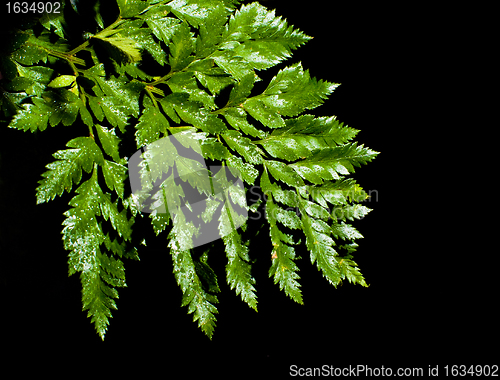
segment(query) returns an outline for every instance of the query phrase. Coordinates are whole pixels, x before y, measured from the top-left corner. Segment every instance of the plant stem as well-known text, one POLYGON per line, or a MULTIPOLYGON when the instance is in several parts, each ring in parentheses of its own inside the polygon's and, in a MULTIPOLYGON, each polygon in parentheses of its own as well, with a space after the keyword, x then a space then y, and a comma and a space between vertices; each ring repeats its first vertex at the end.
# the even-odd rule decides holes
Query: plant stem
POLYGON ((72 56, 74 55, 85 48, 89 45, 89 40, 91 39, 89 39, 87 40, 76 48, 72 50, 68 53, 66 53, 70 56, 72 56))
POLYGON ((175 74, 175 71, 170 71, 168 74, 154 81, 147 85, 152 86, 154 86, 158 84, 166 82, 171 77, 175 74))
MULTIPOLYGON (((48 54, 65 60, 69 63, 72 68, 74 72, 75 76, 78 75, 78 71, 74 64, 85 66, 85 62, 82 58, 75 57, 75 54, 88 47, 90 43, 90 38, 85 41, 74 49, 68 52, 63 52, 51 49, 44 47, 48 54)), ((97 38, 101 34, 109 35, 109 32, 114 29, 121 24, 125 20, 122 20, 120 16, 116 21, 100 32, 93 36, 97 38)))
POLYGON ((97 38, 100 34, 104 34, 108 35, 108 31, 109 31, 115 28, 121 24, 124 20, 121 19, 121 17, 117 17, 119 18, 113 23, 95 35, 91 37, 74 49, 67 53, 70 57, 76 54, 80 51, 86 48, 89 44, 90 38, 94 37, 97 38))
POLYGON ((164 91, 151 85, 148 85, 147 88, 150 92, 158 94, 164 97, 165 95, 164 91))
POLYGON ((145 89, 148 94, 150 97, 153 103, 155 108, 159 108, 158 107, 157 101, 154 95, 150 89, 150 86, 146 86, 145 89))
POLYGON ((70 53, 61 52, 56 50, 49 49, 44 47, 48 54, 65 60, 72 64, 73 63, 85 66, 85 62, 84 60, 77 57, 72 56, 70 53))

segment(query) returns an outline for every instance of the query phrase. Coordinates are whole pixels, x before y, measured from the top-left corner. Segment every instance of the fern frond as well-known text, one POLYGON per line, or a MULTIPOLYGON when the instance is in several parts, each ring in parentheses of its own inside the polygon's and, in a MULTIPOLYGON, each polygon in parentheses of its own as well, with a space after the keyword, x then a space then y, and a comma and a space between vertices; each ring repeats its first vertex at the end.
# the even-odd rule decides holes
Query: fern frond
POLYGON ((42 203, 54 199, 56 195, 61 196, 64 191, 71 191, 73 183, 79 184, 82 177, 82 169, 89 174, 92 169, 95 162, 103 166, 104 160, 101 150, 91 137, 80 137, 72 140, 67 143, 67 147, 75 149, 59 150, 53 156, 59 160, 47 165, 48 171, 43 174, 44 180, 39 181, 40 186, 37 189, 37 203, 42 203))
POLYGON ((257 311, 257 298, 254 279, 251 274, 251 266, 249 262, 248 251, 248 247, 247 247, 241 243, 241 237, 236 230, 231 233, 223 237, 226 253, 228 260, 226 267, 227 282, 231 289, 235 289, 237 295, 240 295, 243 301, 247 303, 251 308, 257 311))
POLYGON ((291 236, 284 233, 280 230, 277 224, 278 221, 286 227, 293 229, 301 228, 300 218, 292 211, 284 210, 273 202, 273 187, 266 172, 264 172, 261 178, 261 185, 263 189, 268 195, 266 203, 266 216, 269 222, 271 241, 273 246, 271 255, 272 263, 271 267, 269 271, 269 277, 274 276, 274 284, 279 283, 280 287, 290 298, 299 303, 303 304, 302 294, 300 289, 300 285, 297 280, 300 279, 298 272, 298 267, 294 261, 296 258, 295 250, 292 245, 296 244, 291 236))
POLYGON ((198 321, 198 326, 211 340, 216 323, 216 318, 215 316, 218 312, 214 305, 219 302, 216 296, 205 291, 204 287, 200 278, 200 268, 196 266, 189 250, 185 251, 179 251, 175 249, 171 249, 175 277, 177 282, 183 293, 182 302, 181 306, 188 306, 188 313, 193 315, 193 321, 198 321))
POLYGON ((333 117, 325 117, 315 118, 311 115, 305 115, 298 117, 285 120, 286 127, 274 130, 271 134, 264 139, 258 141, 273 157, 290 161, 307 158, 317 151, 322 149, 329 148, 344 144, 354 138, 359 131, 355 129, 345 126, 333 117))
POLYGON ((218 283, 215 272, 208 264, 209 248, 199 257, 198 247, 222 238, 227 258, 225 269, 227 285, 252 309, 257 310, 257 288, 249 252, 249 238, 244 243, 240 229, 247 234, 248 211, 257 212, 260 204, 264 205, 271 240, 269 277, 294 301, 303 304, 298 263, 301 250, 308 251, 311 262, 334 287, 345 281, 368 286, 352 257, 362 236, 353 222, 364 218, 371 210, 361 203, 369 196, 349 175, 379 154, 353 141, 359 131, 332 118, 303 114, 322 105, 339 84, 314 78, 299 62, 281 67, 266 86, 260 87, 258 74, 289 59, 294 51, 312 38, 257 2, 240 6, 240 0, 116 0, 118 19, 105 27, 98 3, 90 20, 74 2, 54 20, 41 18, 41 28, 26 24, 7 36, 9 43, 2 56, 0 108, 11 129, 36 132, 61 124, 74 134, 65 149, 56 151, 36 189, 37 203, 47 202, 76 188, 65 214, 62 231, 64 247, 69 253, 69 274, 80 273, 83 306, 103 339, 118 298, 117 288, 126 286, 123 258, 138 259, 138 247, 131 243, 133 220, 147 213, 155 236, 165 232, 177 282, 182 291, 182 303, 205 334, 211 338, 216 324, 218 283), (64 19, 73 11, 86 23, 97 26, 93 35, 64 19), (266 199, 247 206, 247 185, 261 187, 266 199), (85 35, 86 41, 74 40, 74 36, 85 35))
POLYGON ((321 184, 325 180, 331 180, 340 179, 340 175, 348 175, 354 172, 354 166, 358 167, 371 161, 378 153, 361 145, 358 147, 356 143, 352 143, 336 147, 324 149, 318 151, 306 159, 289 165, 292 168, 303 178, 315 184, 321 184))
POLYGON ((241 57, 254 68, 260 70, 266 69, 279 63, 283 60, 291 56, 291 51, 306 43, 312 38, 300 31, 294 30, 293 26, 288 26, 287 22, 279 17, 275 17, 275 10, 269 10, 256 2, 246 5, 244 5, 233 15, 229 21, 227 29, 223 35, 224 41, 233 41, 238 44, 231 45, 237 56, 241 57))
MULTIPOLYGON (((95 163, 92 177, 85 182, 76 190, 77 194, 69 203, 72 208, 63 214, 67 217, 63 223, 64 227, 62 232, 65 249, 69 250, 69 276, 79 271, 82 285, 82 292, 83 310, 88 310, 88 316, 95 325, 97 331, 101 338, 104 339, 112 309, 117 309, 114 299, 119 298, 115 287, 126 287, 123 263, 118 259, 107 255, 101 251, 100 245, 105 242, 111 248, 109 237, 104 235, 98 219, 102 214, 105 220, 110 220, 112 226, 125 241, 130 240, 132 221, 128 220, 125 211, 119 212, 116 203, 112 203, 106 194, 102 193, 97 181, 97 167, 95 163)), ((123 252, 115 245, 114 250, 123 252)))

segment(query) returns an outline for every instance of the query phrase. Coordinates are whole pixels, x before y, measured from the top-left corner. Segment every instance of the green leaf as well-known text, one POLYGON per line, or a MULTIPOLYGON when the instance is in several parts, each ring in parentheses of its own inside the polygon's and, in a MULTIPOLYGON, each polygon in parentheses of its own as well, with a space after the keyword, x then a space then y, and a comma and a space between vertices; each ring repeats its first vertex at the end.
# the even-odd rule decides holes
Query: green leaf
POLYGON ((300 186, 304 186, 304 183, 300 177, 290 167, 290 166, 278 161, 267 160, 264 164, 274 178, 279 180, 285 183, 290 186, 298 187, 300 186))
POLYGON ((170 52, 169 58, 169 62, 172 71, 178 71, 183 69, 187 66, 192 62, 194 58, 191 54, 194 48, 194 40, 193 35, 190 30, 186 23, 182 23, 176 30, 172 38, 172 42, 169 46, 170 52))
POLYGON ((209 178, 208 171, 199 161, 193 159, 189 159, 181 156, 177 156, 175 161, 175 165, 177 170, 179 174, 179 177, 182 181, 187 182, 194 188, 196 188, 199 192, 207 195, 211 195, 211 186, 209 178))
POLYGON ((188 306, 188 313, 193 315, 193 321, 198 321, 198 326, 211 340, 216 323, 216 318, 215 316, 218 312, 214 304, 218 303, 217 297, 207 292, 204 288, 200 279, 199 273, 201 272, 200 268, 197 268, 191 255, 190 251, 179 251, 171 248, 174 269, 173 269, 176 280, 183 293, 182 306, 188 306))
POLYGON ((129 18, 137 15, 146 9, 150 1, 134 0, 116 0, 120 11, 120 16, 123 18, 129 18))
POLYGON ((169 118, 175 123, 181 123, 181 120, 175 111, 174 106, 178 106, 182 107, 189 97, 188 94, 182 93, 173 93, 159 99, 160 104, 162 109, 169 118))
POLYGON ((96 216, 100 215, 100 199, 102 193, 97 182, 97 172, 95 171, 92 176, 79 187, 76 191, 77 195, 73 196, 69 204, 73 207, 63 214, 67 217, 63 222, 64 227, 62 232, 65 249, 70 250, 69 261, 69 275, 90 270, 96 271, 96 257, 99 246, 105 239, 100 226, 97 221, 96 216))
MULTIPOLYGON (((78 137, 71 140, 67 143, 67 147, 76 148, 80 150, 82 154, 82 166, 86 172, 90 172, 92 168, 94 162, 99 165, 103 165, 103 156, 101 150, 92 137, 78 137)), ((59 159, 57 152, 54 156, 59 159)), ((64 152, 63 150, 58 152, 64 152)))
MULTIPOLYGON (((229 200, 240 207, 246 207, 246 199, 243 190, 240 192, 228 182, 226 168, 222 167, 214 177, 216 182, 223 190, 221 194, 224 200, 223 206, 219 218, 219 223, 218 227, 220 235, 224 241, 226 254, 228 261, 226 266, 227 282, 231 288, 236 290, 236 294, 241 296, 242 300, 247 303, 250 307, 257 311, 257 302, 254 285, 256 280, 251 276, 251 266, 249 262, 248 249, 241 241, 241 237, 236 230, 240 226, 246 221, 246 216, 236 212, 229 200)), ((217 201, 214 208, 218 207, 217 201)))
POLYGON ((108 46, 116 49, 119 51, 124 62, 131 63, 135 63, 141 61, 142 57, 140 53, 140 48, 136 42, 132 39, 127 37, 117 37, 113 36, 111 37, 107 37, 96 35, 95 34, 94 38, 99 39, 105 42, 108 46))
MULTIPOLYGON (((104 120, 105 114, 104 116, 103 106, 101 101, 98 97, 88 96, 88 103, 91 110, 94 115, 97 119, 97 120, 101 122, 104 120)), ((123 128, 126 124, 126 120, 123 126, 123 128)))
POLYGON ((285 20, 281 20, 281 17, 275 17, 275 10, 270 10, 256 2, 246 5, 245 4, 231 17, 226 34, 226 38, 236 41, 243 41, 249 39, 255 39, 261 36, 289 39, 294 49, 312 38, 307 36, 300 32, 292 33, 291 28, 287 28, 287 24, 285 20))
POLYGON ((355 205, 350 205, 342 207, 338 207, 334 208, 331 215, 336 221, 340 220, 345 221, 346 219, 352 221, 355 219, 362 219, 372 210, 365 206, 358 204, 353 204, 355 205))
POLYGON ((255 137, 264 138, 268 135, 265 131, 257 129, 247 121, 247 117, 246 112, 241 108, 237 108, 234 107, 226 109, 223 113, 223 115, 227 121, 233 128, 241 130, 245 134, 255 137))
POLYGON ((196 271, 204 288, 210 293, 216 293, 220 292, 220 290, 215 272, 213 270, 207 263, 208 257, 208 251, 207 249, 198 260, 193 260, 195 265, 196 271))
POLYGON ((231 44, 223 49, 214 52, 211 56, 215 63, 227 73, 231 75, 235 80, 240 81, 245 77, 253 73, 253 71, 249 63, 245 61, 241 56, 240 58, 234 50, 233 50, 231 44))
POLYGON ((158 39, 163 41, 168 47, 172 38, 175 33, 180 26, 180 20, 170 17, 165 17, 163 18, 155 18, 147 19, 147 24, 153 33, 158 39))
MULTIPOLYGON (((104 275, 104 271, 97 262, 98 259, 91 258, 90 265, 90 269, 83 271, 80 277, 83 289, 82 294, 83 310, 88 310, 87 317, 91 317, 91 322, 95 324, 95 329, 103 341, 109 324, 109 318, 112 318, 111 309, 116 310, 117 306, 113 298, 118 298, 118 294, 114 288, 110 288, 103 280, 104 275)), ((101 258, 97 250, 94 254, 97 258, 101 258)))
MULTIPOLYGON (((152 76, 145 73, 138 65, 141 65, 139 64, 127 64, 119 66, 115 66, 116 70, 119 75, 127 74, 131 76, 132 78, 136 79, 138 78, 147 81, 152 80, 152 76)), ((162 63, 161 62, 162 66, 166 61, 162 63)), ((163 51, 162 49, 162 53, 165 54, 163 51)))
POLYGON ((41 96, 47 85, 51 81, 51 77, 53 76, 54 70, 50 68, 41 66, 35 66, 27 67, 17 64, 16 63, 17 70, 20 76, 26 80, 26 84, 23 88, 26 93, 30 95, 34 95, 41 96))
POLYGON ((173 105, 174 109, 183 121, 205 132, 212 134, 219 134, 227 129, 225 123, 214 114, 203 108, 196 102, 189 101, 181 102, 174 101, 173 105))
POLYGON ((266 69, 279 63, 283 60, 291 56, 291 50, 300 46, 312 38, 299 31, 294 30, 292 26, 288 26, 287 22, 279 17, 275 17, 275 10, 269 10, 256 2, 247 5, 243 5, 240 10, 236 12, 229 22, 227 31, 224 36, 225 41, 237 41, 242 42, 235 47, 236 54, 250 63, 253 68, 261 70, 266 69))
POLYGON ((122 261, 111 256, 105 254, 101 254, 100 259, 101 263, 101 267, 104 269, 104 273, 101 273, 101 277, 111 286, 122 287, 126 286, 125 279, 125 270, 122 261))
POLYGON ((140 20, 136 20, 138 21, 128 22, 122 25, 122 27, 119 32, 119 36, 128 38, 134 41, 137 49, 141 49, 145 50, 150 53, 153 58, 162 66, 167 62, 167 56, 165 52, 160 45, 153 38, 150 29, 146 28, 140 28, 143 22, 140 20))
POLYGON ((120 158, 119 151, 119 146, 120 138, 117 137, 114 129, 109 129, 98 124, 96 124, 96 128, 99 139, 105 153, 112 157, 115 162, 121 164, 125 163, 124 159, 120 158))
POLYGON ((333 117, 326 118, 326 117, 315 118, 311 115, 305 115, 295 118, 286 120, 286 127, 275 130, 268 136, 264 139, 257 142, 263 146, 273 157, 290 161, 307 158, 315 152, 322 149, 344 144, 356 136, 359 131, 352 128, 345 127, 333 117))
POLYGON ((99 246, 108 240, 104 235, 96 217, 102 214, 106 220, 110 218, 114 228, 118 228, 118 233, 126 238, 130 238, 130 225, 123 213, 118 213, 116 207, 102 192, 97 181, 97 170, 94 170, 92 177, 84 183, 76 190, 77 194, 70 202, 71 209, 63 213, 67 217, 63 223, 63 239, 65 248, 71 251, 69 258, 69 276, 79 271, 82 288, 82 294, 83 310, 88 310, 88 316, 95 325, 97 331, 101 338, 104 339, 112 309, 117 309, 114 299, 118 298, 118 293, 114 287, 126 287, 123 263, 119 260, 102 253, 99 246))
POLYGON ((273 199, 285 205, 292 207, 292 209, 296 208, 298 204, 298 196, 296 192, 291 190, 284 190, 275 183, 271 183, 268 174, 264 171, 261 176, 260 181, 260 185, 264 194, 268 196, 272 195, 273 199))
POLYGON ((193 62, 190 66, 190 70, 193 70, 195 76, 202 85, 206 88, 214 95, 219 94, 221 90, 234 83, 234 81, 229 74, 225 73, 222 69, 214 65, 214 59, 204 59, 206 60, 197 61, 193 62))
POLYGON ((53 27, 54 31, 59 37, 64 38, 64 29, 61 20, 64 6, 64 2, 60 2, 59 15, 56 13, 44 13, 42 17, 40 18, 40 22, 46 29, 50 31, 53 27))
POLYGON ((261 101, 264 105, 284 116, 296 116, 305 110, 315 108, 322 104, 327 97, 331 94, 338 85, 310 77, 308 70, 304 71, 301 64, 297 63, 280 71, 271 81, 267 88, 264 92, 261 101))
POLYGON ((268 210, 266 209, 269 213, 273 212, 274 220, 279 222, 285 226, 291 229, 301 229, 301 225, 300 218, 296 215, 296 210, 292 208, 287 209, 283 209, 277 206, 273 202, 273 207, 268 210))
POLYGON ((243 77, 240 81, 236 83, 231 92, 229 98, 228 105, 238 106, 246 100, 250 94, 254 86, 256 78, 256 73, 252 72, 243 77))
POLYGON ((167 209, 165 210, 168 212, 157 212, 156 210, 152 213, 150 215, 151 221, 153 228, 154 231, 157 237, 162 231, 164 231, 169 224, 170 220, 170 214, 169 214, 167 209))
POLYGON ((112 126, 119 128, 122 133, 125 133, 125 128, 128 122, 128 116, 123 106, 117 105, 117 101, 111 97, 107 96, 102 98, 97 102, 102 109, 106 118, 112 126))
POLYGON ((280 111, 276 111, 276 107, 270 107, 268 104, 264 103, 262 99, 258 97, 250 98, 243 103, 242 108, 246 110, 249 114, 264 125, 270 128, 281 128, 285 126, 285 123, 280 114, 280 111))
POLYGON ((244 181, 252 186, 254 184, 255 180, 258 176, 259 172, 253 165, 243 162, 241 158, 237 156, 232 156, 227 159, 228 166, 237 169, 243 180, 244 181))
POLYGON ((203 153, 203 157, 221 161, 225 159, 230 157, 231 155, 229 151, 223 143, 214 138, 208 138, 203 141, 201 147, 203 153))
POLYGON ((101 98, 90 96, 89 95, 88 100, 89 104, 92 111, 98 120, 102 122, 106 116, 106 118, 111 125, 119 128, 123 134, 129 118, 126 112, 126 108, 115 98, 107 96, 101 98))
POLYGON ((12 54, 12 58, 19 63, 25 65, 32 65, 42 61, 46 64, 48 57, 48 53, 44 48, 33 42, 34 37, 33 37, 12 54))
POLYGON ((33 105, 29 104, 23 104, 23 110, 16 115, 8 127, 19 129, 25 131, 29 130, 33 132, 36 130, 44 131, 47 126, 47 121, 53 127, 62 122, 63 125, 68 126, 74 123, 83 104, 76 94, 66 90, 62 90, 55 92, 44 92, 43 99, 36 97, 32 98, 33 105))
POLYGON ((225 25, 228 17, 228 13, 226 8, 222 4, 218 4, 215 8, 213 8, 199 28, 199 34, 196 40, 196 56, 202 58, 206 57, 213 53, 217 49, 217 45, 221 43, 222 39, 222 34, 225 29, 225 25))
POLYGON ((246 208, 246 200, 242 190, 236 186, 232 186, 232 183, 227 180, 227 170, 225 166, 214 175, 215 182, 223 189, 218 196, 222 196, 224 202, 219 219, 219 223, 218 227, 220 236, 223 237, 231 234, 246 221, 246 215, 240 213, 236 211, 229 200, 231 200, 233 204, 237 205, 241 208, 246 208))
POLYGON ((112 226, 119 236, 124 238, 126 240, 130 240, 132 231, 131 227, 133 222, 127 219, 127 210, 118 211, 118 207, 117 202, 112 203, 109 195, 101 192, 100 195, 100 208, 102 212, 102 215, 106 221, 110 221, 112 226))
POLYGON ((345 205, 350 201, 358 203, 368 198, 368 195, 364 191, 354 180, 349 178, 350 179, 343 179, 332 182, 327 182, 320 186, 309 186, 307 189, 315 201, 319 203, 324 202, 325 200, 333 205, 345 205))
POLYGON ((339 224, 335 224, 331 226, 332 234, 338 239, 349 240, 353 240, 358 239, 363 237, 352 225, 342 222, 339 224))
POLYGON ((246 161, 251 164, 259 164, 263 161, 262 157, 263 153, 251 140, 247 138, 242 136, 240 132, 233 130, 228 130, 223 133, 222 136, 227 143, 230 148, 236 151, 245 158, 246 161))
POLYGON ((368 285, 359 270, 356 263, 348 258, 342 258, 339 262, 340 274, 342 279, 347 278, 349 282, 355 284, 359 284, 365 287, 369 286, 368 285))
MULTIPOLYGON (((209 197, 206 201, 206 207, 204 211, 202 212, 201 217, 204 223, 209 223, 212 221, 215 211, 218 209, 222 202, 218 199, 217 198, 209 197)), ((218 197, 219 197, 219 194, 214 194, 218 197)))
POLYGON ((341 146, 321 150, 304 160, 290 165, 301 177, 316 184, 321 184, 323 180, 339 179, 341 175, 347 175, 354 172, 354 166, 358 167, 371 161, 378 153, 361 145, 357 147, 357 143, 352 143, 341 146))
POLYGON ((139 148, 159 139, 161 135, 166 135, 169 124, 167 120, 163 115, 158 108, 154 107, 150 99, 149 98, 145 98, 143 103, 145 108, 135 127, 137 130, 135 135, 137 147, 139 148))
POLYGON ((26 41, 30 38, 30 31, 25 31, 18 28, 14 29, 15 28, 9 28, 9 30, 6 30, 5 36, 7 40, 9 40, 10 44, 2 46, 2 52, 9 54, 17 50, 24 45, 26 41))
POLYGON ((199 88, 195 78, 193 72, 181 72, 175 74, 169 79, 167 83, 170 88, 173 92, 181 92, 189 94, 189 99, 192 101, 196 101, 202 103, 206 109, 214 110, 216 108, 215 101, 215 97, 209 94, 205 91, 199 88))
MULTIPOLYGON (((19 76, 8 82, 3 85, 3 89, 10 92, 14 92, 18 93, 20 92, 24 92, 30 95, 34 95, 34 90, 33 85, 35 82, 27 78, 19 76)), ((38 90, 39 86, 36 86, 37 91, 40 95, 45 87, 44 85, 41 89, 42 90, 38 90)))
POLYGON ((9 125, 9 128, 13 128, 25 131, 29 130, 33 132, 37 130, 43 131, 46 129, 49 118, 49 114, 50 110, 40 98, 38 104, 38 105, 26 103, 22 105, 22 110, 15 115, 12 121, 9 125))
POLYGON ((273 258, 271 267, 269 271, 269 277, 274 276, 274 283, 277 284, 279 283, 280 289, 284 291, 286 295, 299 304, 303 304, 303 300, 299 282, 297 280, 301 278, 297 273, 299 269, 294 260, 296 258, 294 248, 281 242, 280 241, 274 250, 272 256, 273 258))
POLYGON ((57 90, 59 91, 45 92, 44 95, 44 99, 48 107, 50 107, 52 111, 49 117, 49 124, 53 127, 61 122, 65 126, 69 126, 74 123, 82 106, 81 101, 77 95, 70 91, 66 90, 57 90))
POLYGON ((147 148, 142 155, 143 160, 141 163, 142 168, 141 171, 141 176, 149 183, 154 183, 165 174, 174 166, 175 160, 179 155, 176 147, 172 143, 170 139, 162 139, 148 144, 147 148))
POLYGON ((224 6, 229 10, 234 8, 238 1, 230 0, 175 0, 168 3, 168 5, 173 13, 179 18, 184 21, 186 21, 193 26, 197 28, 203 23, 207 21, 213 12, 215 12, 219 6, 224 6))
MULTIPOLYGON (((291 245, 295 244, 291 237, 283 233, 278 227, 277 222, 279 221, 285 225, 291 226, 294 228, 299 227, 300 223, 296 215, 293 217, 289 214, 285 212, 273 202, 272 196, 268 196, 266 203, 266 216, 269 222, 271 240, 273 249, 271 254, 272 264, 269 273, 269 277, 274 276, 274 283, 280 285, 280 290, 284 290, 289 297, 299 304, 303 304, 302 294, 300 289, 300 285, 297 280, 300 279, 298 272, 299 268, 294 261, 296 259, 295 250, 291 245)), ((265 185, 271 186, 268 175, 264 173, 261 180, 265 185)))
POLYGON ((104 164, 102 168, 106 184, 110 190, 115 190, 119 197, 123 199, 124 193, 124 183, 127 177, 127 168, 122 165, 108 160, 104 160, 104 164))
POLYGON ((172 137, 176 140, 183 146, 186 148, 191 149, 197 153, 197 154, 201 155, 201 150, 200 145, 206 137, 207 134, 204 132, 197 132, 196 128, 190 127, 175 127, 176 131, 174 132, 172 137))
POLYGON ((38 182, 37 193, 37 202, 38 204, 52 200, 57 195, 61 196, 64 191, 70 191, 73 183, 77 184, 81 181, 82 175, 82 169, 89 173, 92 169, 94 162, 98 163, 99 165, 103 165, 103 157, 100 149, 91 137, 79 137, 68 142, 67 146, 76 149, 59 150, 53 156, 58 160, 47 165, 48 171, 41 175, 45 178, 38 182))
POLYGON ((6 119, 10 119, 14 117, 19 110, 21 102, 28 98, 26 93, 20 93, 12 94, 5 91, 0 95, 0 110, 3 112, 6 119))
MULTIPOLYGON (((146 21, 154 19, 162 18, 166 16, 170 13, 170 7, 167 5, 161 4, 157 4, 151 7, 150 7, 144 12, 137 16, 138 17, 146 21)), ((154 0, 150 2, 156 2, 156 0, 154 0)))
POLYGON ((248 249, 245 245, 241 244, 241 238, 236 230, 228 235, 223 237, 226 254, 228 261, 226 268, 227 282, 231 289, 235 289, 237 295, 240 295, 243 301, 247 303, 251 308, 257 311, 257 299, 255 287, 254 288, 255 280, 251 274, 251 265, 249 264, 248 249))
POLYGON ((330 228, 326 223, 320 220, 316 220, 312 219, 306 214, 305 210, 301 208, 301 219, 304 233, 306 237, 306 246, 310 253, 311 263, 316 263, 318 269, 322 271, 324 277, 335 287, 341 282, 341 276, 338 264, 337 257, 338 255, 335 249, 333 248, 334 242, 329 236, 330 228))
POLYGON ((76 76, 70 75, 61 75, 53 80, 48 84, 48 88, 49 87, 57 88, 70 86, 74 84, 76 79, 76 76))
POLYGON ((93 80, 94 80, 97 86, 94 86, 93 89, 97 96, 106 95, 104 96, 113 98, 114 102, 124 107, 127 113, 136 117, 139 115, 139 97, 138 93, 144 89, 144 85, 136 82, 126 82, 123 77, 119 78, 112 76, 108 79, 105 79, 103 73, 99 71, 91 72, 87 71, 86 75, 93 80))

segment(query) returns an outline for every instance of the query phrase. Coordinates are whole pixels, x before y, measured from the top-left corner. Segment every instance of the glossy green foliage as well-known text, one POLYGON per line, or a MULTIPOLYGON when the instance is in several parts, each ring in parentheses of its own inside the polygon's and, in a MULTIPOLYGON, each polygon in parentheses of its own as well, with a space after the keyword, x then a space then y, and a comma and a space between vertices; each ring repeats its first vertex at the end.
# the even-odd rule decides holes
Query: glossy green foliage
POLYGON ((338 85, 314 78, 297 61, 278 71, 261 94, 254 89, 260 73, 290 58, 294 50, 312 39, 257 2, 240 6, 235 0, 117 0, 105 15, 103 1, 92 0, 92 13, 79 11, 84 2, 72 3, 59 18, 41 18, 38 26, 10 32, 10 48, 0 59, 3 78, 0 106, 10 128, 33 132, 55 127, 75 129, 75 137, 55 153, 36 189, 37 203, 48 202, 59 196, 71 196, 62 229, 64 247, 69 251, 69 274, 80 273, 83 306, 103 340, 118 297, 117 288, 126 287, 123 258, 139 259, 132 240, 134 220, 142 215, 137 200, 143 196, 153 199, 149 216, 154 233, 166 237, 165 249, 172 255, 174 276, 183 294, 181 304, 210 338, 216 323, 218 278, 209 265, 213 244, 192 249, 192 243, 200 228, 187 218, 181 206, 185 197, 182 186, 167 178, 155 189, 151 183, 176 170, 184 181, 208 196, 213 195, 213 181, 226 185, 230 174, 237 175, 249 186, 259 187, 264 196, 265 218, 254 223, 268 223, 270 243, 268 251, 251 252, 242 232, 246 227, 236 208, 257 212, 260 202, 247 206, 245 190, 229 186, 209 200, 200 218, 209 223, 220 208, 217 226, 227 258, 226 282, 249 307, 257 311, 257 285, 252 273, 252 260, 269 261, 269 275, 290 298, 302 304, 298 252, 308 252, 310 260, 334 287, 344 280, 368 286, 352 258, 361 234, 349 223, 362 218, 371 210, 360 203, 369 196, 350 176, 355 168, 370 162, 378 153, 352 141, 359 131, 342 124, 334 117, 316 117, 304 113, 321 105, 338 85), (128 177, 126 144, 128 136, 134 136, 137 149, 147 145, 140 171, 144 193, 130 195, 128 177), (168 136, 222 167, 216 174, 205 169, 197 160, 174 160, 179 148, 164 141, 168 136), (83 41, 74 41, 65 17, 71 14, 88 18, 83 41), (224 105, 217 101, 225 88, 230 89, 224 105))

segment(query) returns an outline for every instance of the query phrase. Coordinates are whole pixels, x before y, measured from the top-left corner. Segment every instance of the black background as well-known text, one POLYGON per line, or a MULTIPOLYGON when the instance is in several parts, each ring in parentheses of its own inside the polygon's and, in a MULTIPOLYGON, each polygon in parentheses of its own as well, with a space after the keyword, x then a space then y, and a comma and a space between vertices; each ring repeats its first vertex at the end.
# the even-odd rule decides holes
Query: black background
POLYGON ((36 135, 13 130, 1 130, 0 194, 1 228, 0 238, 1 260, 0 275, 3 343, 14 358, 26 358, 50 371, 72 362, 87 372, 95 363, 102 363, 106 372, 120 368, 169 373, 179 368, 187 374, 202 371, 208 374, 226 372, 236 377, 250 373, 287 377, 289 365, 343 367, 360 364, 393 367, 472 363, 492 364, 497 358, 498 342, 493 293, 494 276, 488 263, 479 261, 457 241, 466 237, 467 227, 446 231, 450 217, 443 205, 448 197, 441 190, 446 176, 430 177, 435 170, 417 157, 431 153, 433 142, 423 122, 432 116, 435 95, 424 87, 441 68, 439 60, 455 42, 427 37, 423 34, 438 31, 443 14, 431 6, 397 8, 357 3, 348 6, 335 2, 262 1, 314 39, 298 50, 285 65, 301 61, 314 77, 342 84, 313 114, 332 116, 361 131, 356 140, 381 153, 373 162, 357 170, 354 177, 373 197, 366 205, 374 211, 354 225, 364 235, 355 259, 370 286, 366 288, 346 283, 335 290, 310 263, 305 250, 298 262, 305 305, 294 304, 268 277, 270 244, 264 235, 252 243, 251 257, 257 260, 253 272, 257 282, 259 313, 249 309, 224 281, 224 252, 213 252, 209 261, 218 272, 221 289, 218 320, 212 342, 202 333, 180 305, 181 293, 175 282, 165 236, 148 240, 148 247, 140 247, 140 262, 125 261, 128 288, 119 290, 120 298, 104 342, 100 340, 81 306, 79 277, 67 277, 67 253, 63 248, 60 233, 70 196, 66 195, 47 204, 36 205, 35 189, 46 164, 52 160, 51 153, 64 148, 64 142, 75 136, 71 128, 59 126, 36 135), (421 150, 414 149, 417 141, 427 147, 421 150))

